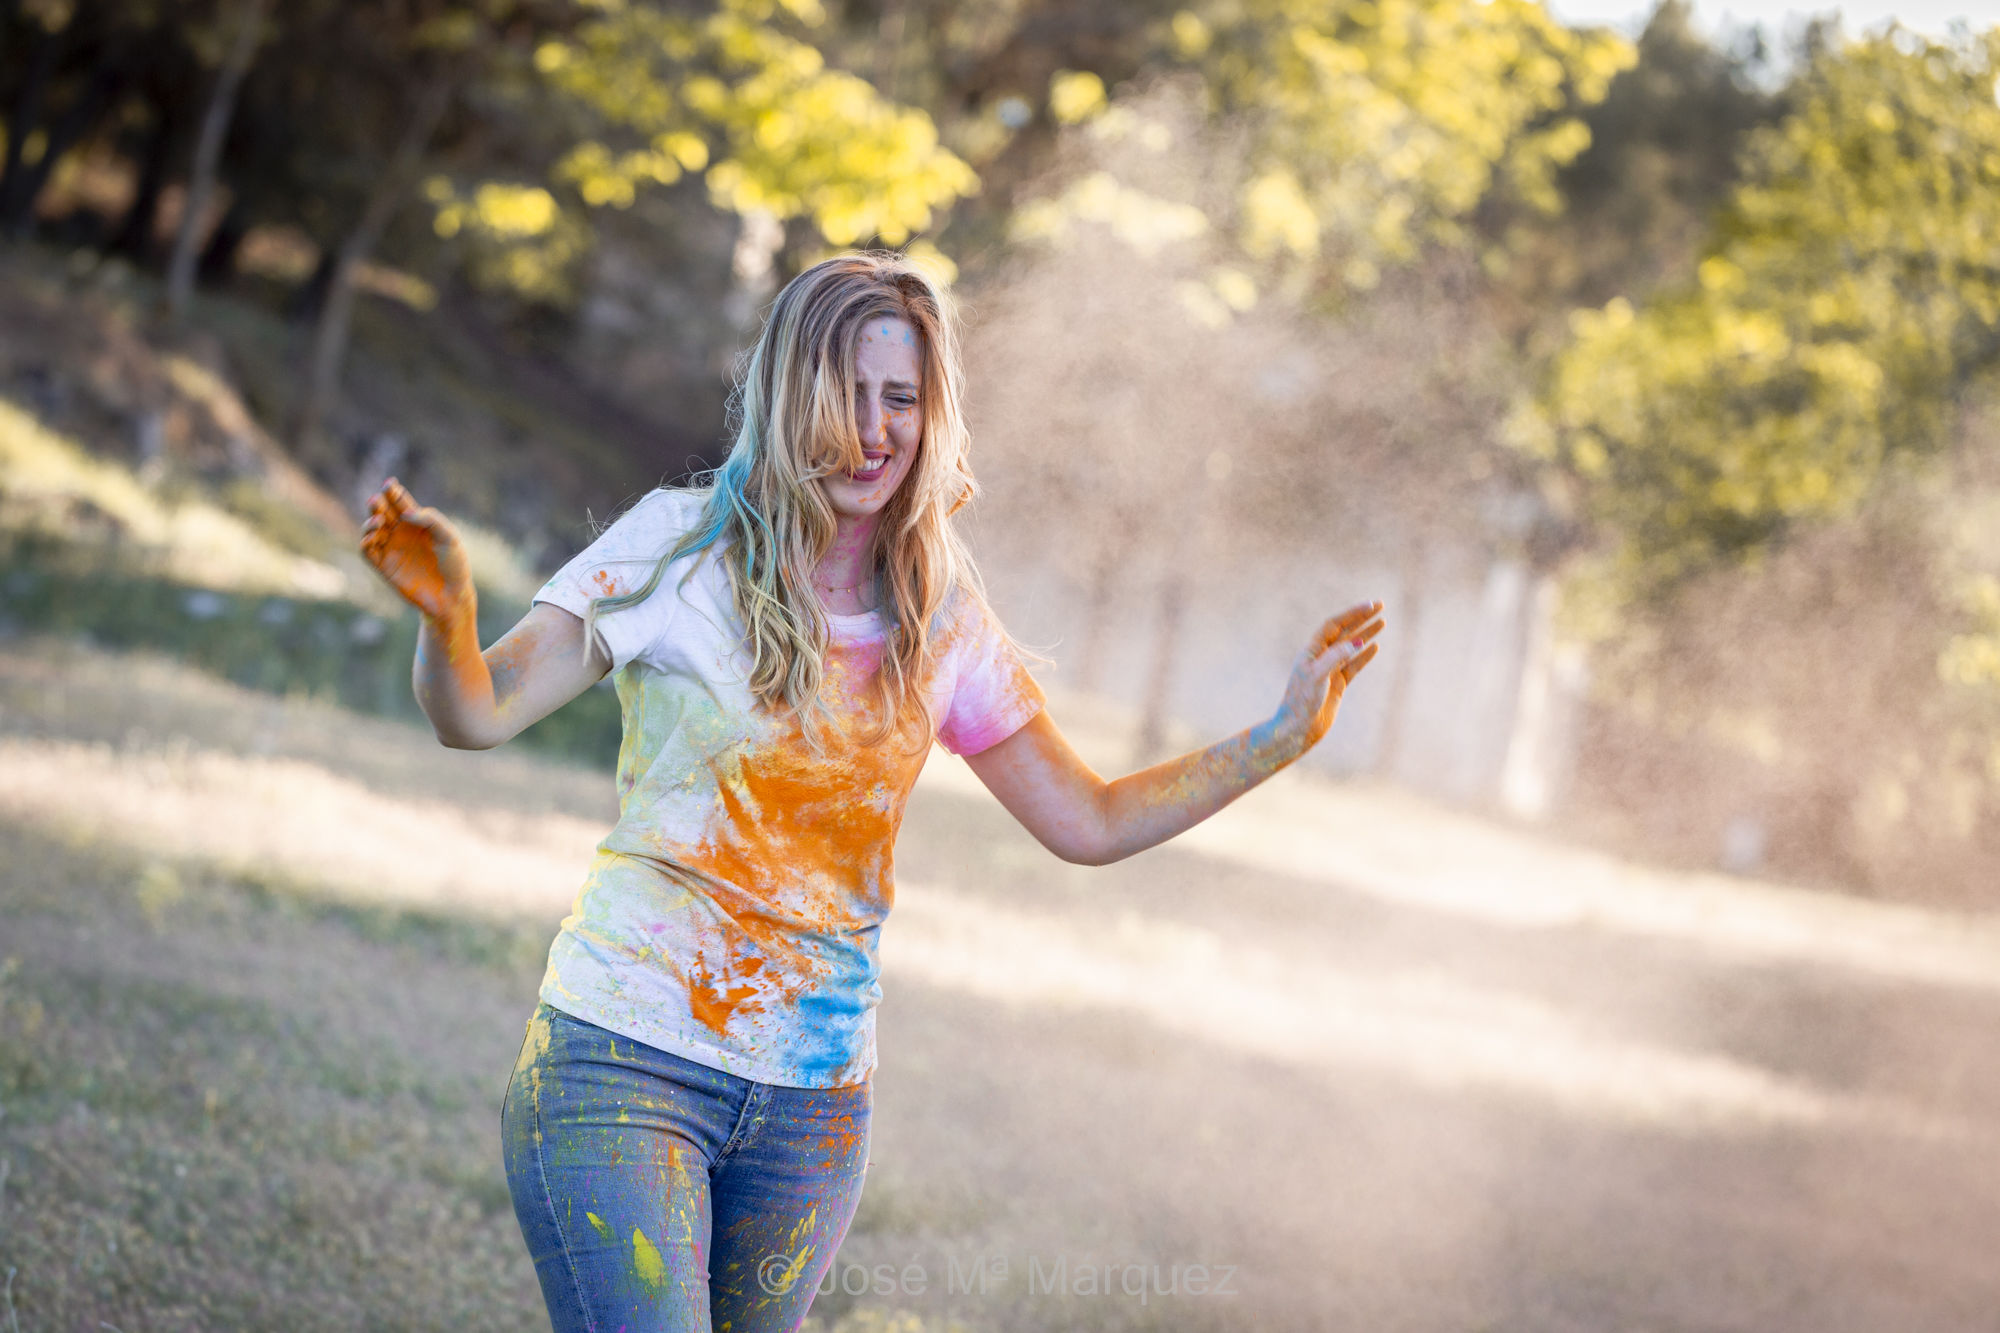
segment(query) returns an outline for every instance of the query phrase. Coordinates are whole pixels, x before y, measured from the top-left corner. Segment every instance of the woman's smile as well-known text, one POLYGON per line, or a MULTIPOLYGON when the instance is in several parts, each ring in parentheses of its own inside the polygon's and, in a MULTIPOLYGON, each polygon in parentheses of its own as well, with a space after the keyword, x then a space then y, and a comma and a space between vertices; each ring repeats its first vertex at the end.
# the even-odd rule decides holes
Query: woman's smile
POLYGON ((858 334, 854 356, 854 388, 855 432, 862 446, 862 467, 839 471, 823 478, 824 493, 836 514, 848 520, 867 519, 886 506, 913 467, 922 439, 922 363, 917 333, 908 321, 896 316, 870 318, 858 334))

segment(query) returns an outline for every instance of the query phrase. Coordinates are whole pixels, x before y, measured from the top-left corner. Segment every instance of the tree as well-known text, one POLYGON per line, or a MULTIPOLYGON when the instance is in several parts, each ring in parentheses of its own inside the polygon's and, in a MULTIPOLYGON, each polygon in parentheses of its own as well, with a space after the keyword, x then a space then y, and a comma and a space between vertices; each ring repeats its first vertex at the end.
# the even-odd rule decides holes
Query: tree
POLYGON ((171 319, 182 319, 194 283, 201 229, 214 193, 223 144, 239 90, 256 51, 269 0, 240 0, 236 14, 236 31, 229 41, 203 119, 168 270, 166 304, 171 319))
POLYGON ((552 84, 598 116, 602 134, 580 142, 556 169, 591 206, 629 205, 640 189, 702 171, 714 204, 736 214, 806 219, 833 246, 876 240, 898 246, 932 224, 938 211, 979 188, 973 169, 939 143, 935 125, 925 112, 891 103, 861 77, 829 67, 819 49, 779 24, 782 17, 804 32, 827 22, 817 0, 725 0, 710 14, 696 15, 625 0, 608 0, 601 15, 566 39, 547 41, 536 52, 536 66, 552 84))
POLYGON ((1581 506, 1622 548, 1626 581, 1637 591, 1663 590, 1705 567, 1764 548, 1800 522, 1851 514, 1892 460, 1929 454, 1946 438, 1960 389, 2000 359, 2000 107, 1994 99, 2000 32, 1938 43, 1898 30, 1854 45, 1822 44, 1788 94, 1794 106, 1781 122, 1751 136, 1745 170, 1695 276, 1639 310, 1623 297, 1574 317, 1574 339, 1554 360, 1537 401, 1515 421, 1514 439, 1534 456, 1559 462, 1581 495, 1581 506))
POLYGON ((1751 78, 1763 57, 1761 40, 1746 40, 1730 50, 1721 49, 1694 28, 1688 0, 1661 0, 1637 43, 1635 63, 1618 74, 1602 101, 1582 111, 1591 145, 1557 175, 1564 211, 1554 219, 1511 208, 1485 217, 1485 226, 1506 241, 1492 266, 1508 305, 1506 316, 1533 355, 1546 355, 1566 339, 1566 314, 1578 305, 1600 306, 1616 295, 1640 301, 1662 283, 1689 276, 1706 243, 1717 212, 1738 183, 1739 158, 1749 132, 1778 119, 1779 102, 1751 78))
POLYGON ((7 118, 7 149, 0 170, 0 232, 17 241, 31 231, 36 200, 60 159, 97 129, 134 79, 169 15, 151 3, 78 2, 71 6, 38 6, 26 64, 7 118), (29 162, 26 147, 39 138, 40 155, 29 162))
POLYGON ((1554 174, 1587 146, 1590 134, 1577 112, 1603 98, 1613 76, 1633 59, 1629 44, 1606 31, 1565 29, 1533 0, 1370 0, 1329 5, 1317 0, 1221 0, 1176 14, 1171 33, 1179 54, 1201 73, 1217 113, 1246 118, 1251 130, 1237 202, 1235 232, 1247 254, 1299 291, 1372 288, 1387 265, 1410 261, 1426 243, 1464 243, 1474 209, 1501 190, 1549 213, 1560 208, 1554 174))

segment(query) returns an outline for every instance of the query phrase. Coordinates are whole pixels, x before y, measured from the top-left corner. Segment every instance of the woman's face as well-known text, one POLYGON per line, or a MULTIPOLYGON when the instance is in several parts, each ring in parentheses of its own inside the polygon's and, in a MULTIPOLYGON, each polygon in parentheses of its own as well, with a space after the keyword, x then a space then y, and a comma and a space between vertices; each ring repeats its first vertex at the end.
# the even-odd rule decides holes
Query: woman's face
POLYGON ((912 467, 922 438, 921 385, 922 362, 918 332, 901 317, 875 317, 865 323, 858 336, 854 354, 856 426, 864 454, 865 469, 849 473, 835 473, 821 479, 827 499, 837 516, 862 519, 882 511, 912 467))

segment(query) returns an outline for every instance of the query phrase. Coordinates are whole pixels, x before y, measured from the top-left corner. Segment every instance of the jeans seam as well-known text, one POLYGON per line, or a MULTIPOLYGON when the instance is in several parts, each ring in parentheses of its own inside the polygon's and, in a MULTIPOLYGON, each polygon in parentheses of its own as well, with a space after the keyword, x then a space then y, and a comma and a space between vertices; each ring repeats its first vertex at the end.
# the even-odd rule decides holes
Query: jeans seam
POLYGON ((750 1123, 753 1111, 759 1110, 768 1098, 763 1086, 751 1080, 741 1109, 729 1137, 716 1157, 717 1164, 737 1151, 745 1141, 745 1126, 750 1123))
POLYGON ((583 1318, 586 1333, 597 1333, 597 1327, 588 1302, 585 1298, 580 1277, 575 1267, 565 1231, 548 1183, 545 1157, 539 1087, 535 1086, 531 1094, 535 1121, 535 1154, 539 1181, 567 1271, 571 1279, 573 1292, 577 1307, 583 1318))

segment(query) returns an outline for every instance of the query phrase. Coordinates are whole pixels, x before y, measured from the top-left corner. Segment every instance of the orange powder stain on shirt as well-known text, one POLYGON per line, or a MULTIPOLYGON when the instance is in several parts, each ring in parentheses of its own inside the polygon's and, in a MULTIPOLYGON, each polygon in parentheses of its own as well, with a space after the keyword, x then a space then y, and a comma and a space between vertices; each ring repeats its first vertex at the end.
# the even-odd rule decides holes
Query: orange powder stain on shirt
MULTIPOLYGON (((814 753, 797 719, 790 719, 774 740, 719 756, 713 766, 722 816, 709 839, 687 851, 687 863, 711 878, 715 898, 741 935, 732 944, 731 970, 740 975, 761 959, 769 961, 758 980, 776 996, 790 1000, 827 981, 824 965, 798 947, 799 933, 859 931, 878 921, 891 893, 891 857, 903 803, 924 757, 903 718, 899 732, 874 745, 864 743, 877 721, 873 708, 848 688, 858 664, 837 648, 829 652, 826 694, 835 716, 822 724, 823 752, 814 753)), ((723 1007, 704 999, 695 1005, 695 1015, 717 1032, 737 1005, 723 1007)))
MULTIPOLYGON (((717 1034, 721 1033, 736 1010, 757 994, 756 986, 748 984, 728 986, 719 983, 704 957, 698 954, 687 978, 690 1008, 693 1016, 717 1034)), ((755 955, 738 960, 737 974, 746 977, 761 969, 763 960, 755 955)), ((721 981, 728 981, 726 973, 721 981)))

